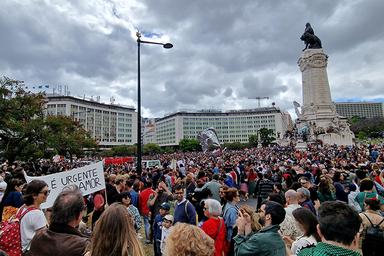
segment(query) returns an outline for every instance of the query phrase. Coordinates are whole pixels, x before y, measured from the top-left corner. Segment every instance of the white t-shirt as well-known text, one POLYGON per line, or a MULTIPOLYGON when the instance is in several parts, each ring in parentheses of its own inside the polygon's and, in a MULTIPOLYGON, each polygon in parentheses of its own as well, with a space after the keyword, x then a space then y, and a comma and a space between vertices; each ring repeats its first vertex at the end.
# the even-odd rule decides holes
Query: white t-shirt
POLYGON ((311 235, 310 237, 304 236, 299 237, 296 241, 293 242, 291 247, 291 251, 293 255, 297 255, 300 251, 302 249, 310 245, 316 245, 317 243, 317 242, 314 236, 311 235))
POLYGON ((162 231, 161 239, 160 250, 161 248, 161 252, 164 256, 165 252, 165 246, 166 240, 169 234, 172 229, 172 225, 170 228, 161 227, 162 231))
MULTIPOLYGON (((30 211, 26 214, 24 216, 21 220, 20 223, 20 230, 22 246, 22 250, 23 252, 30 249, 30 243, 36 232, 38 230, 47 226, 47 222, 44 214, 41 210, 37 209, 35 209, 30 211)), ((22 210, 26 212, 27 209, 22 210)))

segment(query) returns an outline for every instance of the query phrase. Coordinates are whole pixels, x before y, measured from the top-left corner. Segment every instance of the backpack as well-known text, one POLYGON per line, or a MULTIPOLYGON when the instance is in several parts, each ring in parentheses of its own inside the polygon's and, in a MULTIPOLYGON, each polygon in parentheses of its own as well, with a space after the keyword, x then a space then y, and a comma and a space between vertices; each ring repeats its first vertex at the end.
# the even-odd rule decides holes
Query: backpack
POLYGON ((384 241, 384 230, 380 229, 380 225, 384 222, 384 217, 378 224, 374 225, 367 215, 363 213, 366 218, 367 218, 371 225, 371 226, 366 229, 365 232, 364 240, 362 242, 364 247, 379 250, 383 249, 384 241))
POLYGON ((15 216, 6 221, 0 222, 0 250, 2 250, 10 256, 21 256, 22 254, 21 236, 20 227, 20 222, 23 217, 30 211, 36 209, 35 207, 30 207, 23 213, 23 209, 27 206, 23 206, 18 211, 15 216))

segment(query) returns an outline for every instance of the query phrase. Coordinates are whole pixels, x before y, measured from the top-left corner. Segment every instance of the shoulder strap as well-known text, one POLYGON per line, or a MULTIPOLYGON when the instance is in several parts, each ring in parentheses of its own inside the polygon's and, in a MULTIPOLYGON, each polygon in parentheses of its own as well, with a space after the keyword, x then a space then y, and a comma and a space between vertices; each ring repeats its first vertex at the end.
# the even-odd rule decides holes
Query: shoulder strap
POLYGON ((216 235, 215 236, 214 240, 216 240, 218 236, 220 233, 220 231, 222 227, 222 218, 219 217, 219 227, 216 235))
POLYGON ((384 216, 381 221, 376 225, 379 227, 380 227, 380 226, 384 221, 384 216))
POLYGON ((38 208, 34 207, 35 206, 29 207, 28 206, 28 209, 25 205, 21 207, 16 214, 16 218, 20 221, 27 213, 38 208), (24 212, 22 211, 26 208, 27 208, 24 212))
MULTIPOLYGON (((372 226, 374 227, 375 226, 372 222, 370 218, 363 212, 362 214, 367 218, 371 225, 372 226)), ((379 225, 383 222, 384 218, 383 219, 379 224, 379 225)))
POLYGON ((185 212, 185 213, 188 219, 189 219, 189 216, 187 208, 189 201, 190 200, 186 200, 185 207, 184 206, 185 210, 184 208, 185 212))

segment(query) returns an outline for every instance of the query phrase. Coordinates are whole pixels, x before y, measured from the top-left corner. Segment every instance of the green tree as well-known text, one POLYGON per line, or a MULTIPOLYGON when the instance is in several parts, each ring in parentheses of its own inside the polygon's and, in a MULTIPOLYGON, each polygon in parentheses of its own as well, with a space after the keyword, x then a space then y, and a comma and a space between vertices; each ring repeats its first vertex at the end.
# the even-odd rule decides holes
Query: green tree
POLYGON ((359 116, 355 116, 357 115, 354 116, 349 119, 352 124, 357 123, 360 121, 361 121, 362 118, 359 116))
POLYGON ((95 140, 91 138, 88 132, 82 128, 78 122, 74 121, 70 118, 65 116, 48 116, 45 121, 45 132, 48 146, 54 149, 58 154, 68 156, 72 162, 73 155, 82 156, 84 148, 93 148, 97 147, 95 140))
POLYGON ((144 154, 148 154, 150 155, 155 154, 162 153, 162 150, 159 145, 158 145, 154 143, 149 143, 144 145, 143 150, 144 154))
POLYGON ((257 147, 259 142, 258 139, 258 135, 256 134, 254 135, 249 135, 249 146, 252 147, 257 147))
POLYGON ((274 135, 274 131, 272 129, 262 128, 259 130, 261 146, 266 147, 272 143, 275 139, 274 135))
POLYGON ((14 161, 16 159, 25 160, 38 157, 44 154, 45 147, 44 132, 44 121, 43 112, 44 98, 43 94, 33 94, 24 90, 24 85, 22 81, 13 80, 7 77, 2 77, 0 80, 0 154, 10 161, 14 161))
POLYGON ((245 148, 249 145, 245 144, 244 144, 240 142, 233 142, 229 143, 225 143, 223 144, 223 148, 227 148, 229 150, 240 150, 245 148))
POLYGON ((199 141, 195 139, 187 139, 183 138, 179 143, 179 148, 184 152, 200 151, 201 149, 201 147, 199 141))
POLYGON ((350 129, 356 134, 358 138, 363 137, 364 139, 367 138, 376 138, 381 137, 382 133, 384 130, 384 119, 382 118, 363 118, 365 119, 360 119, 356 122, 352 123, 350 129))
POLYGON ((136 155, 137 147, 134 145, 122 145, 120 146, 116 146, 112 148, 111 153, 112 156, 132 156, 136 155))

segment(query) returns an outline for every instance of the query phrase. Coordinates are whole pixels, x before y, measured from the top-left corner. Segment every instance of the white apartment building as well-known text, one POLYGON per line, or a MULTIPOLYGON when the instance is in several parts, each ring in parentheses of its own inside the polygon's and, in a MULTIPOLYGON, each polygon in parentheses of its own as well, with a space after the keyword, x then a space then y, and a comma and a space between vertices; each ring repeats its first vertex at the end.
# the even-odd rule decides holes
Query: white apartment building
POLYGON ((118 105, 101 103, 96 101, 81 99, 70 96, 54 95, 48 95, 45 111, 47 115, 62 115, 71 117, 79 122, 85 130, 87 130, 96 141, 103 147, 108 147, 120 145, 131 145, 137 142, 137 113, 133 107, 126 107, 118 105))
POLYGON ((178 145, 181 139, 185 138, 190 139, 195 139, 200 132, 207 128, 212 127, 216 130, 220 143, 238 142, 247 143, 249 139, 249 135, 255 135, 259 129, 264 128, 272 129, 277 137, 282 137, 288 129, 292 129, 292 120, 287 112, 281 112, 277 107, 267 107, 265 108, 234 110, 225 112, 221 111, 182 112, 177 112, 156 120, 155 126, 156 134, 156 142, 161 146, 169 146, 178 145))
POLYGON ((364 118, 373 118, 378 117, 383 118, 384 116, 384 103, 374 102, 337 102, 335 103, 336 107, 336 112, 340 115, 348 118, 352 118, 354 116, 358 116, 364 118))

